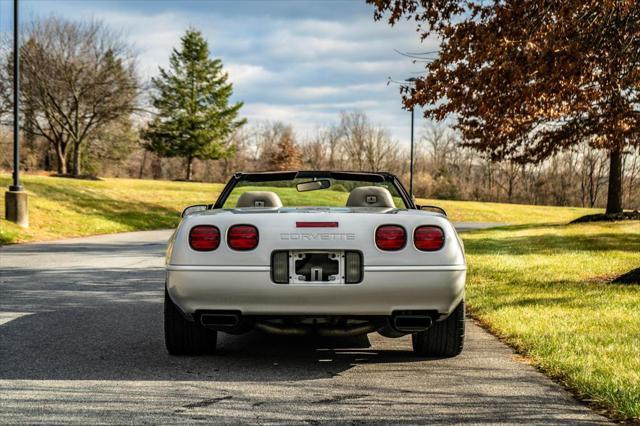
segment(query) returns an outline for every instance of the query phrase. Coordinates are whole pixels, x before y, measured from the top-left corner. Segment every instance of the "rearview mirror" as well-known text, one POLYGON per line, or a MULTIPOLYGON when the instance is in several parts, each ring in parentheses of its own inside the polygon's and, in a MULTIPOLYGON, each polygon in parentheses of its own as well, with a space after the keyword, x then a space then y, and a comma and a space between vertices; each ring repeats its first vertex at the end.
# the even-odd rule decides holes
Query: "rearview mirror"
POLYGON ((200 211, 203 211, 208 209, 208 205, 207 205, 201 204, 203 205, 194 205, 186 207, 183 211, 180 217, 184 217, 200 211))
POLYGON ((303 192, 324 189, 328 188, 332 185, 329 179, 319 179, 313 181, 305 182, 297 184, 296 187, 298 192, 303 192))

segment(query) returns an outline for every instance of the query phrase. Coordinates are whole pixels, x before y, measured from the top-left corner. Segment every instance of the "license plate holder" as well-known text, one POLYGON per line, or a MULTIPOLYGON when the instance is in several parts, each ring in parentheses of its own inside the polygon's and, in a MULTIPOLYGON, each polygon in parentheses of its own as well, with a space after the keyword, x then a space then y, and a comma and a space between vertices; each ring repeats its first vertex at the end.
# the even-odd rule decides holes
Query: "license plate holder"
POLYGON ((291 271, 290 284, 345 284, 344 272, 345 254, 343 250, 298 250, 290 252, 289 261, 289 271, 291 271))

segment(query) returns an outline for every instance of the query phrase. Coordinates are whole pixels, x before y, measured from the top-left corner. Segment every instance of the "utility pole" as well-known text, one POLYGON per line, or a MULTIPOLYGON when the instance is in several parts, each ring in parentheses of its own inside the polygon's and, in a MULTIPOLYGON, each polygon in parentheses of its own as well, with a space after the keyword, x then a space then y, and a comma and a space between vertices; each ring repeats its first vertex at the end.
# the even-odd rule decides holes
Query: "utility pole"
MULTIPOLYGON (((412 106, 411 111, 411 127, 410 150, 410 172, 409 193, 411 198, 413 199, 413 186, 414 164, 414 109, 412 106)), ((412 77, 405 80, 407 82, 411 83, 415 83, 416 78, 412 77)))
POLYGON ((411 111, 411 127, 410 150, 410 186, 409 190, 411 198, 413 199, 413 186, 414 164, 414 109, 412 106, 411 111))
POLYGON ((18 0, 14 0, 13 4, 14 8, 13 49, 14 56, 13 59, 13 179, 8 191, 5 194, 5 216, 7 220, 14 222, 20 226, 24 227, 28 227, 28 199, 27 194, 20 183, 20 156, 19 123, 20 73, 19 30, 18 0))

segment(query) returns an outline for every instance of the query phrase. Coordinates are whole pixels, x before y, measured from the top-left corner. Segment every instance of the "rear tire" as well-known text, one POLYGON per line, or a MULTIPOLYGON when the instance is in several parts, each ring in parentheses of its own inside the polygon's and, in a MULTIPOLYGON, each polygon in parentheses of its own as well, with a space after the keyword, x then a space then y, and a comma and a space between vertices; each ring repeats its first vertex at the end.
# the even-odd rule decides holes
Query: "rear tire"
POLYGON ((192 355, 211 354, 215 352, 217 339, 217 332, 206 328, 195 322, 186 320, 179 309, 172 301, 166 289, 165 289, 164 312, 164 322, 165 344, 168 351, 171 355, 192 355))
POLYGON ((447 319, 434 323, 428 330, 412 334, 412 341, 414 353, 421 356, 430 357, 453 357, 459 355, 463 349, 465 328, 465 306, 463 299, 447 319))

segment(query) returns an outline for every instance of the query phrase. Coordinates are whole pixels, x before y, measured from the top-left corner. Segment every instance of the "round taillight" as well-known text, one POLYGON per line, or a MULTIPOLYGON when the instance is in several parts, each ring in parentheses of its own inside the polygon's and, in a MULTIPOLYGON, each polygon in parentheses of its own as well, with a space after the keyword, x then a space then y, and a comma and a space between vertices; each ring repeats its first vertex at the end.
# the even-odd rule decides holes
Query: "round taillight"
POLYGON ((378 248, 382 250, 389 251, 400 250, 406 245, 406 233, 403 227, 395 225, 385 225, 380 227, 376 230, 375 237, 375 241, 378 248))
POLYGON ((435 251, 440 249, 443 247, 445 240, 444 232, 440 227, 434 226, 420 226, 414 230, 414 244, 417 249, 423 251, 435 251))
POLYGON ((228 245, 231 249, 242 251, 251 250, 257 247, 259 239, 258 231, 257 228, 251 225, 234 225, 229 230, 227 236, 228 245))
POLYGON ((192 249, 198 251, 211 251, 217 249, 220 243, 220 232, 217 227, 210 225, 200 225, 192 228, 189 234, 189 244, 192 249))

